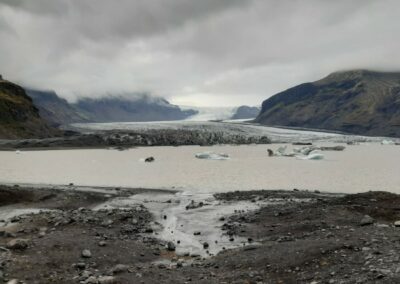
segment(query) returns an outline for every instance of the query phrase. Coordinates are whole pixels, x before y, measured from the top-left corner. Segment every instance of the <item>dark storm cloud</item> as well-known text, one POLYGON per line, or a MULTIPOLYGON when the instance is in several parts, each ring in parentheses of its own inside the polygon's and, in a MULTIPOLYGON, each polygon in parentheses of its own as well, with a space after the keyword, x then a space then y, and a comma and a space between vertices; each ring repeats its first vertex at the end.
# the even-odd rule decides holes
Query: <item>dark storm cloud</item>
POLYGON ((180 27, 188 22, 194 22, 198 19, 206 18, 208 16, 233 7, 240 6, 244 6, 250 1, 246 0, 203 0, 199 1, 177 0, 170 1, 150 0, 118 0, 114 1, 104 0, 33 0, 7 0, 0 2, 18 9, 24 10, 29 13, 50 16, 77 30, 76 32, 94 39, 108 39, 111 37, 145 37, 164 32, 170 29, 180 27))
POLYGON ((400 59, 397 55, 400 43, 396 36, 400 31, 397 17, 400 7, 400 2, 395 0, 376 1, 372 0, 338 1, 318 0, 149 0, 57 0, 0 0, 0 72, 11 79, 29 86, 54 89, 67 98, 73 99, 80 95, 98 96, 108 93, 121 93, 146 91, 165 96, 178 103, 189 104, 238 104, 245 103, 258 104, 267 97, 283 89, 302 82, 317 79, 331 72, 342 69, 363 68, 386 70, 400 70, 400 59))

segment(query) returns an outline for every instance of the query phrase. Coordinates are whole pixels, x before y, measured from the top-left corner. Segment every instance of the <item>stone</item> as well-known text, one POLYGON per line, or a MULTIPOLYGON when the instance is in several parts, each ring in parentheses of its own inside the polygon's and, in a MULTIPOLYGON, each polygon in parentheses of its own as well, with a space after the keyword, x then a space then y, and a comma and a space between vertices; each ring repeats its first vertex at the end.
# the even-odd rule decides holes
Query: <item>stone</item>
POLYGON ((86 264, 82 262, 78 263, 77 262, 74 266, 79 269, 85 269, 86 268, 86 264))
POLYGON ((178 268, 183 267, 184 261, 183 259, 179 259, 177 262, 177 266, 178 268))
POLYGON ((368 215, 366 215, 361 219, 360 224, 361 226, 365 226, 373 224, 376 221, 373 218, 368 215))
POLYGON ((87 284, 98 284, 98 281, 96 277, 92 276, 91 276, 84 282, 87 284))
POLYGON ((394 223, 395 228, 396 227, 400 227, 400 220, 396 221, 394 223))
POLYGON ((167 245, 167 249, 170 251, 175 251, 176 247, 174 243, 172 242, 168 242, 167 245))
POLYGON ((209 244, 206 242, 203 243, 203 248, 206 249, 210 248, 209 247, 209 244))
POLYGON ((204 203, 202 202, 195 202, 194 200, 190 200, 192 201, 184 208, 187 210, 195 209, 200 208, 204 206, 204 203))
POLYGON ((88 279, 91 275, 92 277, 92 272, 87 270, 84 270, 81 274, 81 278, 85 280, 86 279, 88 279))
POLYGON ((145 162, 154 162, 155 161, 154 157, 150 156, 152 157, 147 157, 145 160, 145 162))
POLYGON ((112 276, 103 276, 98 278, 98 283, 101 284, 112 284, 117 283, 116 278, 112 276))
POLYGON ((100 241, 98 244, 98 246, 103 247, 107 245, 108 244, 104 241, 100 241))
POLYGON ((87 249, 84 249, 81 254, 82 257, 85 258, 91 258, 92 256, 91 251, 87 249))
POLYGON ((128 271, 129 267, 129 266, 122 264, 118 264, 112 268, 112 272, 113 274, 117 274, 122 273, 128 271))
POLYGON ((17 250, 24 250, 28 248, 28 240, 24 239, 13 239, 8 242, 6 246, 8 249, 17 250))

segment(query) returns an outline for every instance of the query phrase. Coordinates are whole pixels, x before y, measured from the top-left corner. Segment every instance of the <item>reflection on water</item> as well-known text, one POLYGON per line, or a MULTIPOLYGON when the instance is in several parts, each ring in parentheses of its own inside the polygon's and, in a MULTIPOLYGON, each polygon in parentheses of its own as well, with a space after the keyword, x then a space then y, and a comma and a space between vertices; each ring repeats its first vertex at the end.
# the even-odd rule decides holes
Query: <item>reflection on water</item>
POLYGON ((356 192, 372 190, 386 190, 400 193, 400 146, 372 144, 364 144, 356 146, 349 146, 342 152, 324 152, 325 159, 318 161, 308 161, 285 157, 268 157, 267 148, 277 149, 279 145, 223 146, 203 147, 197 146, 136 148, 126 151, 121 151, 101 149, 36 151, 27 151, 17 155, 15 152, 0 152, 0 182, 25 183, 66 184, 73 183, 77 185, 116 186, 154 188, 172 188, 195 192, 205 192, 262 189, 291 189, 295 188, 339 192, 356 192), (195 153, 207 151, 230 154, 231 159, 222 161, 195 159, 195 153), (154 163, 145 163, 140 160, 150 156, 156 157, 154 163))

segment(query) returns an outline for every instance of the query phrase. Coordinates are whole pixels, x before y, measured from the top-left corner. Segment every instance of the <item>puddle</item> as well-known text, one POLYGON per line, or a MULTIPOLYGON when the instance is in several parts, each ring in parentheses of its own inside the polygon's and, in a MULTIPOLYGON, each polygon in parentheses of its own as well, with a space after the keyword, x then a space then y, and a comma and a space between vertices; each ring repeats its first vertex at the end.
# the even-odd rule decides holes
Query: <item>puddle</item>
POLYGON ((23 215, 30 214, 37 214, 41 212, 47 211, 51 211, 46 209, 30 208, 7 208, 5 205, 0 211, 0 227, 8 226, 10 219, 23 215))
POLYGON ((238 202, 222 202, 214 198, 212 194, 197 194, 182 192, 172 194, 160 194, 150 193, 134 195, 128 198, 117 198, 96 207, 95 209, 110 208, 129 208, 138 206, 142 204, 155 216, 155 223, 153 227, 155 231, 154 236, 159 239, 173 242, 176 247, 176 253, 179 255, 186 255, 206 257, 214 255, 225 249, 230 249, 235 248, 249 244, 246 238, 236 236, 231 241, 229 236, 225 235, 221 228, 225 221, 221 217, 225 218, 239 211, 244 211, 255 210, 259 208, 258 204, 246 201, 238 202), (202 207, 187 210, 185 206, 192 204, 192 200, 196 204, 203 203, 202 207), (209 246, 204 248, 206 242, 209 246))

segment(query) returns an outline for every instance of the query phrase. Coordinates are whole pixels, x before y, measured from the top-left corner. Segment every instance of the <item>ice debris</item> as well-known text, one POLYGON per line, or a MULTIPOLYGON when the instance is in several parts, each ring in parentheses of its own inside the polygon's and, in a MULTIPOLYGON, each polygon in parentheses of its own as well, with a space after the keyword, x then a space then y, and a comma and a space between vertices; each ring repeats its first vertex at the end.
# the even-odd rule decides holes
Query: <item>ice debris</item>
POLYGON ((227 160, 229 159, 229 155, 224 153, 219 153, 207 152, 203 152, 201 153, 197 153, 196 152, 195 157, 199 159, 216 160, 227 160))

